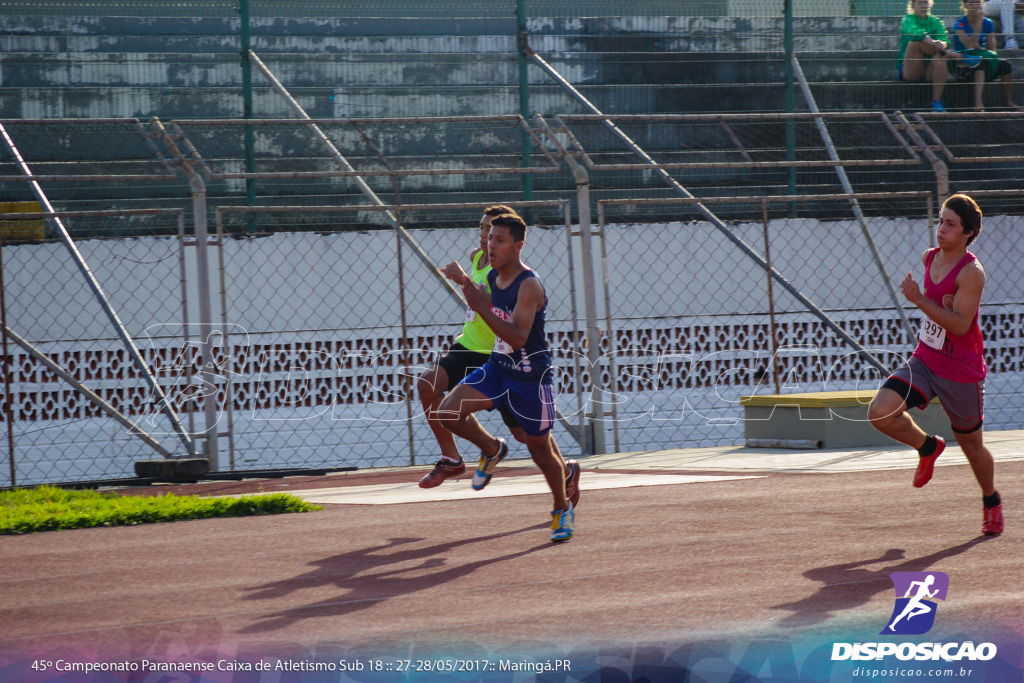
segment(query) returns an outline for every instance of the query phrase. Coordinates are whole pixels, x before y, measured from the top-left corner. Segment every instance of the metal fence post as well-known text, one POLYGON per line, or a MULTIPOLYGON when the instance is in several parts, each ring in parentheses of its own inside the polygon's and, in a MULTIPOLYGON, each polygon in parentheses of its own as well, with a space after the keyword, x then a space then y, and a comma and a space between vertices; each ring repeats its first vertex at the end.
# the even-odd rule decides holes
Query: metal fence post
POLYGON ((200 347, 201 359, 200 381, 203 388, 203 404, 205 416, 205 433, 207 440, 203 455, 208 460, 211 471, 219 471, 220 467, 217 443, 218 397, 212 339, 214 330, 211 301, 212 293, 210 284, 207 206, 205 183, 190 161, 179 149, 175 137, 169 134, 161 121, 155 117, 150 122, 168 149, 175 157, 188 178, 193 202, 193 219, 195 228, 197 281, 199 304, 200 347))
MULTIPOLYGON (((400 312, 401 334, 399 341, 402 390, 405 399, 407 418, 407 430, 409 453, 409 465, 415 465, 415 436, 412 424, 413 420, 412 405, 415 396, 411 380, 411 362, 409 330, 408 326, 404 261, 401 232, 396 225, 394 230, 396 242, 397 270, 397 280, 400 312)), ((395 211, 396 220, 400 219, 399 212, 395 211)))
POLYGON ((586 440, 587 451, 593 454, 604 453, 606 449, 604 430, 604 408, 601 383, 598 368, 601 356, 601 333, 597 319, 596 291, 591 242, 592 235, 591 230, 592 224, 589 177, 585 168, 578 163, 562 144, 542 116, 538 114, 535 119, 548 136, 552 144, 558 148, 561 158, 565 160, 573 174, 576 185, 577 208, 579 217, 585 312, 587 357, 590 365, 591 387, 591 413, 590 438, 586 440))
MULTIPOLYGON (((240 29, 242 81, 243 97, 243 118, 247 120, 252 118, 253 106, 252 73, 248 55, 251 46, 250 23, 250 0, 240 0, 239 8, 241 25, 240 29)), ((244 127, 245 167, 247 173, 255 173, 255 138, 253 128, 248 125, 244 127)), ((255 205, 256 187, 254 178, 246 178, 246 188, 247 206, 255 205)), ((250 216, 247 225, 248 233, 256 233, 256 225, 254 219, 250 216)))
POLYGON ((12 487, 17 485, 16 475, 15 448, 13 432, 14 419, 13 398, 11 387, 12 380, 11 373, 11 357, 9 352, 6 315, 7 311, 3 264, 3 240, 0 238, 0 320, 2 326, 3 362, 3 372, 5 392, 5 417, 7 424, 7 437, 8 445, 11 483, 12 487))
POLYGON ((600 379, 601 335, 597 320, 596 291, 591 243, 591 217, 589 176, 581 165, 574 165, 573 170, 577 188, 577 199, 579 222, 586 324, 587 357, 590 365, 591 387, 591 452, 595 454, 605 453, 604 414, 602 383, 600 379))
MULTIPOLYGON (((527 45, 526 23, 527 19, 526 0, 516 0, 516 28, 518 75, 519 83, 519 111, 524 120, 529 120, 530 116, 528 66, 529 62, 523 48, 527 45)), ((521 134, 521 163, 524 168, 529 168, 531 164, 531 142, 525 130, 521 134)), ((524 201, 532 200, 533 188, 532 175, 527 173, 522 175, 523 197, 524 201)), ((527 210, 527 223, 530 222, 529 210, 527 210)))
POLYGON ((203 397, 206 442, 205 455, 209 461, 211 471, 220 471, 217 428, 218 418, 218 393, 214 369, 216 365, 213 350, 213 318, 212 314, 208 246, 207 206, 205 184, 198 173, 191 172, 189 182, 192 193, 195 231, 197 280, 199 304, 199 317, 201 340, 200 344, 202 367, 200 373, 201 383, 204 388, 203 397))

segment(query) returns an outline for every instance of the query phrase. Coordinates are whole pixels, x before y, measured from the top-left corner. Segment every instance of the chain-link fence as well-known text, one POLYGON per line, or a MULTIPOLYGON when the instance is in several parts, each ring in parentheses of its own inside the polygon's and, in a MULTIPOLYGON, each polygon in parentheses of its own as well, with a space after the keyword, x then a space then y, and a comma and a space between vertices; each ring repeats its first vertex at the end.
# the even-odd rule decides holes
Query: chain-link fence
MULTIPOLYGON (((610 224, 602 228, 609 290, 608 352, 616 363, 622 406, 616 406, 616 450, 638 450, 673 441, 709 445, 742 442, 743 418, 740 396, 761 393, 846 389, 850 380, 872 386, 879 372, 777 282, 773 284, 762 266, 736 249, 722 232, 706 221, 657 223, 635 216, 635 224, 610 224)), ((763 221, 731 221, 728 228, 886 366, 894 366, 893 354, 907 349, 907 336, 855 220, 849 215, 849 200, 841 198, 815 199, 804 195, 794 210, 777 198, 759 207, 751 200, 750 212, 763 211, 763 221), (846 212, 845 221, 833 218, 846 212)), ((918 196, 916 216, 871 221, 880 249, 896 264, 911 264, 928 242, 927 197, 918 196)), ((634 206, 640 212, 669 208, 662 202, 634 206)), ((730 210, 725 204, 708 201, 707 207, 717 214, 730 210)))
MULTIPOLYGON (((218 209, 219 248, 229 373, 225 373, 232 468, 283 466, 378 466, 420 464, 437 459, 437 448, 414 390, 417 377, 446 351, 461 328, 465 307, 384 220, 380 209, 365 207, 271 207, 218 209), (376 229, 364 229, 372 215, 378 216, 376 229), (249 232, 254 220, 258 233, 249 232), (293 232, 297 223, 305 232, 293 232)), ((579 335, 573 299, 572 264, 567 202, 515 204, 511 206, 534 216, 523 257, 540 272, 548 293, 547 329, 559 364, 559 409, 578 421, 579 377, 571 373, 579 335)), ((433 227, 409 230, 412 239, 438 267, 454 260, 469 268, 468 254, 479 246, 479 219, 486 205, 423 205, 409 207, 433 227)), ((494 430, 501 426, 495 417, 482 416, 483 423, 494 430)), ((407 207, 391 207, 401 220, 407 207)))
MULTIPOLYGON (((402 465, 432 461, 437 451, 412 387, 415 378, 458 334, 464 306, 435 270, 453 259, 467 267, 481 210, 501 202, 519 208, 532 225, 523 257, 541 275, 549 296, 548 333, 559 369, 560 444, 570 453, 588 443, 592 416, 603 413, 607 448, 625 450, 736 443, 742 436, 739 396, 767 388, 790 391, 871 385, 911 349, 920 314, 908 309, 906 323, 883 275, 921 274, 920 254, 932 241, 937 196, 943 189, 973 193, 986 213, 985 230, 975 249, 989 275, 981 316, 989 366, 987 426, 1020 428, 1023 306, 1019 268, 1024 192, 1001 189, 1018 153, 985 133, 972 148, 956 126, 926 116, 907 120, 877 113, 811 116, 617 118, 619 128, 647 157, 628 147, 600 117, 560 116, 528 128, 519 117, 388 120, 111 122, 1 122, 54 205, 81 253, 195 439, 209 433, 211 404, 220 469, 402 465), (178 207, 75 212, 99 186, 107 202, 178 207), (845 196, 834 178, 839 165, 852 177, 856 194, 845 196), (520 201, 525 175, 543 199, 520 201), (828 129, 839 160, 829 158, 819 124, 828 129), (199 254, 207 249, 209 285, 203 290, 199 254), (591 209, 599 229, 584 258, 591 209), (591 349, 600 343, 599 374, 591 373, 591 349), (589 402, 592 383, 602 390, 600 405, 589 402), (206 344, 212 344, 210 368, 201 362, 206 344), (249 182, 258 201, 246 206, 249 182), (680 196, 683 185, 703 202, 680 196), (90 156, 100 138, 106 154, 90 156), (209 218, 212 241, 200 237, 209 218), (766 260, 780 275, 769 281, 766 260)), ((176 457, 186 453, 69 257, 50 220, 43 234, 7 232, 15 215, 4 213, 3 313, 11 331, 139 427, 130 430, 9 336, 4 416, 9 436, 4 485, 129 476, 134 461, 155 457, 137 430, 149 433, 176 457)), ((0 154, 0 177, 7 199, 29 200, 25 172, 9 149, 0 154)), ((503 432, 492 415, 484 424, 503 432)))
MULTIPOLYGON (((741 396, 762 393, 812 392, 876 388, 888 373, 872 366, 821 319, 772 280, 758 263, 744 256, 708 222, 656 223, 636 216, 631 224, 607 224, 602 227, 602 247, 608 283, 605 352, 608 358, 615 450, 627 451, 663 447, 667 443, 714 445, 742 442, 743 426, 741 396)), ((849 198, 802 197, 795 209, 783 196, 761 203, 762 221, 730 223, 730 228, 890 371, 911 354, 917 337, 908 334, 895 310, 855 219, 837 220, 833 217, 849 210, 849 198)), ((1024 346, 1020 340, 1021 282, 1016 263, 1024 223, 1019 216, 995 215, 985 219, 984 237, 972 248, 986 268, 987 285, 980 317, 990 374, 986 382, 986 428, 1019 428, 1024 346)), ((857 201, 872 215, 871 229, 888 271, 898 274, 912 271, 919 282, 923 279, 922 252, 935 244, 930 197, 921 195, 914 212, 910 198, 904 198, 893 213, 890 199, 860 196, 857 201)), ((669 201, 635 204, 642 213, 669 201)), ((920 324, 921 314, 915 308, 910 315, 914 331, 920 324)), ((1024 197, 1020 193, 1012 199, 1020 210, 1024 197)), ((708 200, 712 212, 720 207, 708 200)))
MULTIPOLYGON (((302 125, 293 119, 255 120, 244 126, 240 120, 179 120, 171 128, 184 137, 186 151, 209 180, 209 196, 236 202, 250 190, 280 203, 318 203, 357 204, 365 202, 368 190, 386 204, 436 203, 441 195, 449 202, 480 201, 481 190, 500 203, 524 193, 524 175, 535 177, 560 173, 560 166, 518 116, 419 119, 314 120, 302 125)), ((422 220, 418 214, 407 214, 406 222, 414 225, 422 220)))
MULTIPOLYGON (((0 398, 8 431, 5 484, 106 479, 127 476, 136 460, 161 457, 138 433, 152 434, 171 454, 186 454, 156 402, 154 393, 68 253, 66 245, 55 239, 40 239, 2 246, 3 319, 11 334, 5 336, 5 391, 0 398), (83 385, 100 401, 92 400, 79 386, 83 385)), ((176 371, 182 355, 189 355, 187 329, 189 318, 183 212, 165 209, 116 212, 66 213, 60 216, 92 273, 103 284, 107 298, 165 392, 185 409, 186 426, 195 433, 192 377, 176 371), (97 239, 95 235, 129 233, 137 236, 130 239, 97 239)))

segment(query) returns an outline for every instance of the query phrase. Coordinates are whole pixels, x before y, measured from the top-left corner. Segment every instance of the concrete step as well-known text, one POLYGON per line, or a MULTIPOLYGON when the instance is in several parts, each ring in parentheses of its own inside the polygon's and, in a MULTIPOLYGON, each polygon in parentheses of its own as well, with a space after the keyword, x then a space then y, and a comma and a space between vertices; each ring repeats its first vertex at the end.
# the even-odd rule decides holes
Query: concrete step
MULTIPOLYGON (((452 53, 428 55, 383 53, 345 54, 262 53, 261 58, 287 88, 325 86, 337 88, 376 86, 461 85, 518 85, 518 68, 514 55, 507 53, 462 54, 452 53)), ((240 57, 223 53, 94 53, 8 53, 2 56, 2 84, 7 87, 30 86, 214 86, 241 87, 240 57)), ((782 81, 786 75, 782 53, 645 52, 628 54, 606 53, 555 54, 547 61, 573 84, 634 85, 723 84, 782 81)), ((831 53, 803 53, 799 59, 809 81, 880 80, 895 75, 896 51, 879 51, 867 59, 853 60, 831 53)), ((529 78, 533 86, 552 82, 538 67, 530 67, 529 78)), ((256 74, 256 86, 264 79, 256 74)))
MULTIPOLYGON (((348 37, 377 36, 386 37, 515 35, 515 18, 393 18, 381 19, 290 17, 253 17, 250 22, 251 35, 314 36, 337 36, 348 37)), ((8 12, 0 16, 0 34, 63 36, 148 36, 156 38, 167 36, 185 37, 214 36, 236 39, 240 33, 239 17, 190 17, 66 16, 13 14, 8 12)))
MULTIPOLYGON (((201 118, 240 117, 243 110, 241 90, 214 86, 94 87, 49 86, 0 88, 0 118, 120 117, 201 118)), ((397 86, 393 87, 291 88, 290 92, 313 118, 505 115, 519 113, 518 86, 397 86)), ((583 86, 580 91, 603 111, 611 114, 752 111, 778 111, 784 107, 784 86, 780 83, 692 86, 583 86)), ((531 86, 530 103, 534 111, 549 113, 584 113, 583 107, 556 85, 531 86)), ((268 87, 254 88, 254 114, 258 117, 294 118, 294 114, 280 95, 268 87)))
MULTIPOLYGON (((271 11, 282 17, 331 17, 343 14, 348 16, 393 19, 412 17, 430 18, 436 16, 465 17, 503 17, 513 12, 509 2, 481 2, 477 0, 447 0, 443 3, 425 3, 421 0, 390 0, 386 3, 359 2, 327 3, 320 0, 296 0, 291 2, 257 3, 252 6, 255 14, 271 11)), ((82 14, 159 14, 185 16, 195 13, 214 15, 231 14, 233 9, 230 3, 186 2, 167 0, 147 0, 143 3, 132 3, 121 0, 5 0, 5 8, 12 13, 69 15, 82 14)), ((639 14, 651 16, 773 16, 782 12, 782 0, 723 0, 714 4, 701 0, 647 0, 636 7, 639 14)), ((864 16, 871 8, 883 14, 899 12, 902 8, 880 0, 794 0, 793 9, 796 16, 843 16, 853 13, 864 16)), ((592 17, 617 16, 622 13, 622 4, 616 0, 587 0, 570 6, 572 13, 592 17)), ((565 0, 530 0, 528 8, 533 16, 567 16, 565 0)), ((938 0, 939 4, 953 3, 957 0, 938 0)))
MULTIPOLYGON (((326 19, 258 18, 251 23, 252 45, 258 51, 322 53, 327 52, 514 52, 515 23, 510 19, 326 19)), ((541 53, 625 51, 711 51, 716 52, 781 50, 784 27, 781 18, 699 17, 669 17, 561 18, 532 18, 527 25, 531 45, 541 53)), ((0 50, 7 52, 129 52, 236 53, 240 48, 238 19, 159 17, 60 17, 0 15, 0 50)), ((807 17, 795 19, 795 49, 799 51, 857 51, 891 48, 898 27, 899 17, 807 17)))
MULTIPOLYGON (((36 118, 159 117, 163 119, 241 117, 243 110, 241 88, 205 87, 93 87, 49 86, 0 88, 0 118, 36 118)), ((296 88, 291 92, 311 117, 318 118, 491 115, 504 115, 518 113, 518 91, 510 87, 455 87, 441 88, 424 86, 419 88, 364 88, 336 94, 333 88, 296 88)), ((276 91, 264 87, 254 89, 254 112, 257 117, 294 119, 293 111, 276 91)), ((551 99, 538 94, 537 107, 551 103, 551 99)), ((564 99, 558 98, 558 111, 566 108, 564 99)))
MULTIPOLYGON (((476 36, 298 36, 286 35, 255 36, 251 44, 256 52, 301 52, 309 54, 342 53, 465 53, 469 54, 512 53, 515 48, 514 38, 509 34, 498 35, 487 34, 476 36)), ((81 53, 101 52, 207 54, 239 55, 240 40, 237 34, 217 35, 72 35, 0 34, 0 49, 4 52, 81 53)))
MULTIPOLYGON (((208 87, 217 86, 242 87, 241 59, 237 54, 211 53, 188 55, 177 53, 9 53, 2 57, 3 86, 59 86, 208 87)), ((420 54, 397 54, 324 55, 264 53, 261 58, 286 87, 409 86, 430 84, 477 85, 517 83, 518 73, 514 55, 431 54, 428 61, 420 54)), ((254 86, 266 85, 265 79, 254 69, 254 86)))
MULTIPOLYGON (((240 116, 243 110, 241 89, 198 85, 190 87, 172 86, 79 87, 75 86, 0 87, 0 118, 118 117, 203 118, 240 116)), ((320 118, 503 115, 519 113, 517 85, 423 86, 366 86, 338 88, 294 87, 290 91, 311 116, 320 118)), ((643 85, 583 85, 578 89, 600 109, 609 114, 650 113, 705 113, 785 110, 785 87, 781 81, 757 83, 643 85)), ((928 109, 931 95, 931 84, 912 84, 891 81, 813 82, 812 93, 822 111, 928 109)), ((532 110, 547 114, 584 113, 583 107, 556 85, 531 86, 530 101, 532 110)), ((268 87, 254 88, 254 112, 257 117, 294 118, 283 98, 268 87)), ((959 83, 947 85, 946 107, 966 109, 971 105, 970 84, 959 83)), ((996 84, 985 88, 988 107, 997 107, 1001 102, 996 84)), ((1014 84, 1017 102, 1024 101, 1024 84, 1014 84)), ((797 94, 798 107, 805 107, 801 94, 797 94)))
MULTIPOLYGON (((893 111, 925 111, 930 109, 933 87, 928 83, 899 83, 894 81, 860 82, 820 82, 812 84, 811 89, 819 108, 825 111, 868 110, 893 111)), ((943 94, 943 100, 947 110, 970 110, 973 106, 973 84, 960 82, 947 84, 943 94)), ((996 109, 1003 103, 998 84, 988 84, 984 91, 985 104, 988 109, 996 109)), ((1017 102, 1024 102, 1024 83, 1014 83, 1014 94, 1017 102)))
MULTIPOLYGON (((319 36, 257 35, 252 38, 252 49, 258 53, 352 54, 359 53, 412 53, 515 54, 515 40, 510 33, 473 36, 319 36)), ((759 33, 665 34, 643 35, 530 35, 530 46, 546 58, 568 53, 628 52, 782 52, 783 46, 782 33, 759 33)), ((50 35, 7 33, 0 35, 0 48, 4 53, 31 52, 50 54, 59 53, 161 53, 238 55, 241 43, 237 35, 220 36, 216 35, 50 35)), ((796 36, 793 47, 800 52, 826 50, 837 52, 865 52, 882 49, 891 49, 894 43, 890 32, 866 36, 841 34, 826 36, 807 34, 796 36)))

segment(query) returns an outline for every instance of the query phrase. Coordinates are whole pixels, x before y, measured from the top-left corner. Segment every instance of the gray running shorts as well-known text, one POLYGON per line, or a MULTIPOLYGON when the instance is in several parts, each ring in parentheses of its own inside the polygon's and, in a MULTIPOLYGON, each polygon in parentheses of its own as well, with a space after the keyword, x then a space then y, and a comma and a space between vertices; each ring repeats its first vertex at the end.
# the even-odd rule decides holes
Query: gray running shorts
POLYGON ((882 386, 897 392, 904 400, 908 408, 916 407, 923 410, 936 395, 950 420, 953 431, 960 433, 969 433, 982 429, 984 412, 984 381, 973 383, 958 382, 939 377, 917 357, 912 357, 909 361, 894 372, 882 386))

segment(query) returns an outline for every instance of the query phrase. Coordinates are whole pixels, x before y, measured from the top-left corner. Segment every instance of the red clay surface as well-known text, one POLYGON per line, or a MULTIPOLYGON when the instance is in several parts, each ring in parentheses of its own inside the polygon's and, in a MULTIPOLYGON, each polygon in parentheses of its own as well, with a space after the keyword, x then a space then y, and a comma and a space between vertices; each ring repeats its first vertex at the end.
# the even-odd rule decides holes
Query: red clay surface
MULTIPOLYGON (((748 480, 587 491, 585 470, 575 539, 562 545, 548 542, 548 496, 368 506, 332 505, 319 512, 0 537, 0 654, 10 657, 69 647, 93 657, 114 653, 183 650, 297 647, 313 649, 326 643, 365 648, 396 648, 406 642, 469 643, 511 651, 548 643, 564 647, 595 641, 669 642, 720 637, 778 637, 842 631, 875 640, 894 606, 890 572, 934 570, 950 575, 950 598, 942 607, 942 630, 996 629, 1024 635, 1024 590, 1021 586, 1024 462, 998 463, 997 480, 1005 502, 1007 532, 996 538, 980 537, 981 495, 967 466, 943 467, 925 489, 911 488, 912 470, 834 474, 776 474, 748 480)), ((417 479, 420 471, 160 487, 180 493, 239 493, 262 486, 267 491, 417 479)))

